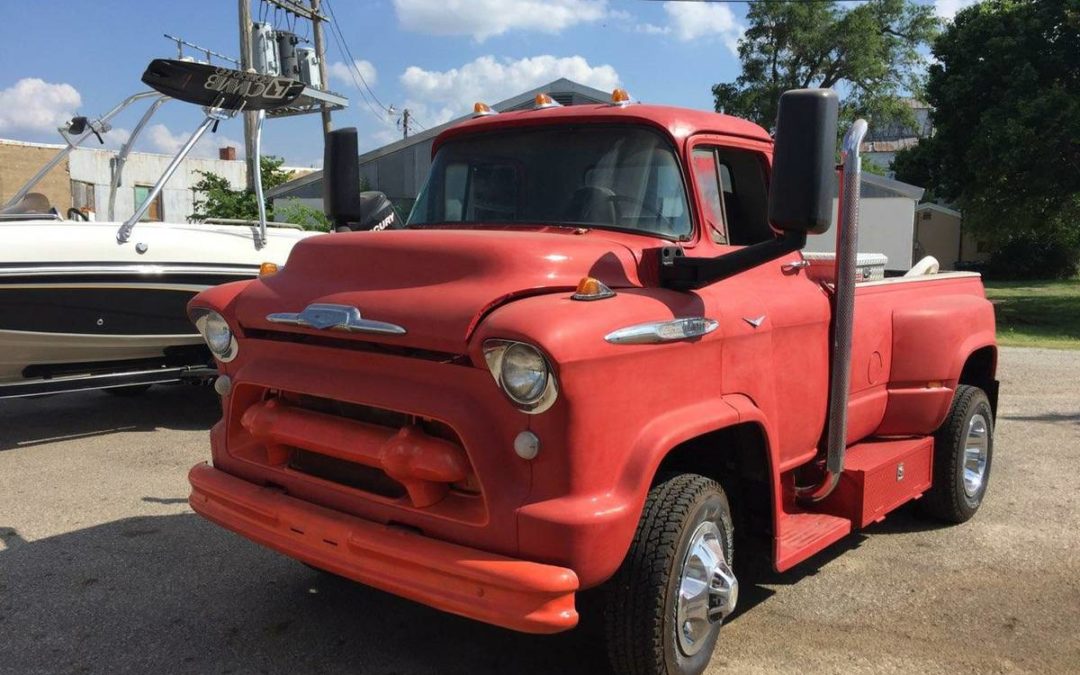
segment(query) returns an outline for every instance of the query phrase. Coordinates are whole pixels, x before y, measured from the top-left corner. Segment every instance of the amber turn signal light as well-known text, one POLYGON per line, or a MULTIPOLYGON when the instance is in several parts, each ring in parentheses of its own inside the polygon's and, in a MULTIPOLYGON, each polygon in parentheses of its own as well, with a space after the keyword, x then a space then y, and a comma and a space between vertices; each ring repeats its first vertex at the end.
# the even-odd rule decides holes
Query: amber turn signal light
POLYGON ((575 292, 571 297, 572 300, 587 301, 603 299, 616 295, 614 291, 597 279, 592 277, 583 277, 579 282, 575 292))
POLYGON ((560 104, 554 100, 551 96, 546 93, 539 93, 535 96, 534 103, 534 109, 541 109, 555 107, 560 107, 560 104))
POLYGON ((498 114, 490 106, 482 102, 475 102, 473 116, 478 117, 498 114))

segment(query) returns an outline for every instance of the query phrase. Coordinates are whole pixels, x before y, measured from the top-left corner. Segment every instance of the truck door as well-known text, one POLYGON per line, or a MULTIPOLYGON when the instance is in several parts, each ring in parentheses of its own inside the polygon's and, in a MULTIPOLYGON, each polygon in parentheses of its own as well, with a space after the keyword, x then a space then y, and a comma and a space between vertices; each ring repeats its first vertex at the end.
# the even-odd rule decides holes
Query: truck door
MULTIPOLYGON (((822 433, 827 408, 829 301, 822 289, 797 265, 803 258, 797 252, 700 289, 698 294, 711 295, 705 305, 718 307, 724 339, 722 373, 724 394, 744 394, 765 413, 781 464, 796 463, 813 455, 822 433)), ((702 236, 693 255, 718 255, 774 236, 767 222, 767 159, 762 148, 740 147, 700 140, 693 145, 690 156, 698 209, 702 219, 702 236)))

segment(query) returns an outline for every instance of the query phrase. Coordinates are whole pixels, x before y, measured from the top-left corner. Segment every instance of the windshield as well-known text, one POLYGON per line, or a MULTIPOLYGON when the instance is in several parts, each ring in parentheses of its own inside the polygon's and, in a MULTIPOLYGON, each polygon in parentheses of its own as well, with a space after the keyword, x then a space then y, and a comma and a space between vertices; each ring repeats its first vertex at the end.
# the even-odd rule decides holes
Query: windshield
POLYGON ((643 128, 623 127, 565 127, 510 131, 452 141, 439 148, 426 183, 412 210, 408 225, 481 224, 554 224, 640 231, 674 239, 690 237, 691 226, 683 180, 670 143, 658 133, 643 128))

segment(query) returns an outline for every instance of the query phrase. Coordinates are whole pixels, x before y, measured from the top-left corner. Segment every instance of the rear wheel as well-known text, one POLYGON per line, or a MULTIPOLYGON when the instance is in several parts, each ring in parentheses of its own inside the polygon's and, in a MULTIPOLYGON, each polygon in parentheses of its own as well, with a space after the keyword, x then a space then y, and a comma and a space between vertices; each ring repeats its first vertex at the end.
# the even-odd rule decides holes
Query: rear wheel
POLYGON ((629 553, 614 577, 604 587, 605 636, 611 664, 617 673, 632 675, 695 675, 704 671, 710 659, 722 621, 736 606, 739 585, 730 567, 734 553, 734 527, 727 498, 719 483, 700 475, 683 474, 662 481, 651 489, 629 553))
POLYGON ((962 523, 974 516, 981 504, 987 488, 992 461, 993 445, 993 415, 987 396, 980 388, 960 384, 956 390, 949 413, 945 421, 935 434, 934 469, 933 485, 920 502, 920 509, 925 515, 952 523, 962 523))

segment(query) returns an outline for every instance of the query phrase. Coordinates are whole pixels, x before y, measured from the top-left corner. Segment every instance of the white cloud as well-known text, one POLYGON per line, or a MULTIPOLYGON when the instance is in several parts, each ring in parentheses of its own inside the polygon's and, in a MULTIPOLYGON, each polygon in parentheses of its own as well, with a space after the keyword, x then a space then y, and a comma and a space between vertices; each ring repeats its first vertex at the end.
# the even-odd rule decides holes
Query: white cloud
POLYGON ((977 3, 980 0, 936 0, 935 5, 936 14, 943 19, 951 20, 955 15, 960 10, 977 3))
POLYGON ((59 83, 50 83, 38 78, 23 78, 7 89, 0 90, 0 131, 48 132, 52 131, 69 120, 75 113, 82 103, 80 93, 69 84, 59 83))
MULTIPOLYGON (((135 145, 141 149, 145 145, 149 151, 175 155, 191 135, 189 131, 174 133, 164 124, 155 124, 146 128, 144 134, 135 145)), ((189 157, 218 158, 218 148, 230 146, 237 148, 238 157, 243 155, 244 145, 243 141, 232 138, 221 133, 211 133, 207 132, 200 140, 190 154, 189 157)))
POLYGON ((404 29, 435 35, 468 35, 479 41, 514 30, 535 31, 546 33, 556 33, 578 24, 597 21, 608 15, 607 0, 394 0, 394 6, 400 24, 404 29))
MULTIPOLYGON (((340 82, 343 86, 352 87, 357 87, 357 79, 353 70, 345 63, 340 61, 332 63, 328 66, 328 74, 331 80, 340 82)), ((371 62, 361 59, 357 59, 353 62, 355 68, 367 83, 370 86, 374 86, 377 81, 377 71, 375 67, 371 62)))
POLYGON ((422 123, 430 127, 468 113, 476 101, 495 103, 521 92, 563 77, 607 92, 619 85, 619 75, 611 65, 592 66, 582 56, 560 57, 545 55, 519 59, 497 59, 491 55, 478 58, 460 67, 444 71, 430 71, 411 65, 399 78, 409 100, 405 104, 422 123))
POLYGON ((745 29, 738 22, 730 8, 726 4, 707 2, 677 1, 664 3, 663 7, 668 19, 667 25, 659 25, 651 23, 638 23, 633 28, 634 32, 652 35, 670 35, 683 42, 688 42, 704 38, 720 39, 733 54, 738 55, 738 41, 745 29))

